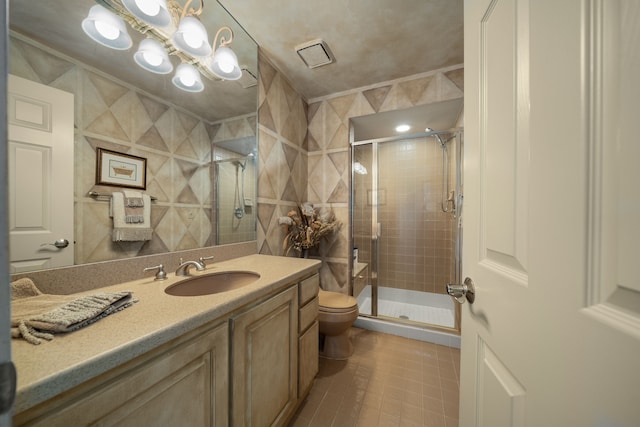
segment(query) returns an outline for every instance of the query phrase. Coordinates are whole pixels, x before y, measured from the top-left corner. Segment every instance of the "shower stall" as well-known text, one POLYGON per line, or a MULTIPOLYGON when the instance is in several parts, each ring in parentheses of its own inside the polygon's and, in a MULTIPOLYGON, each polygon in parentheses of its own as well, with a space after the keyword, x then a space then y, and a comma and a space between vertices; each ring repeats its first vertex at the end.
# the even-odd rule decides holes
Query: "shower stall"
POLYGON ((352 142, 352 241, 357 258, 354 262, 351 289, 359 304, 360 316, 354 325, 362 327, 459 348, 460 317, 459 308, 446 293, 446 283, 459 283, 460 270, 462 190, 461 164, 463 144, 463 129, 455 128, 444 131, 433 131, 427 128, 425 132, 404 137, 390 137, 352 142))
POLYGON ((256 232, 256 165, 255 156, 251 154, 247 156, 223 159, 214 161, 215 185, 214 189, 215 229, 215 244, 220 245, 255 240, 256 232))

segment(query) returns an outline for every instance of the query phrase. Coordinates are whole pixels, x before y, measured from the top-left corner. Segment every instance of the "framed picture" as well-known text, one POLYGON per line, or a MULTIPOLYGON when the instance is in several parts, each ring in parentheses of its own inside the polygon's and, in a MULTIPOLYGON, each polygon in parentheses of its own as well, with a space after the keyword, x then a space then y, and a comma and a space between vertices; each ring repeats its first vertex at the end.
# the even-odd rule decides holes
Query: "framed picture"
POLYGON ((105 185, 132 188, 146 190, 146 159, 141 157, 116 152, 101 148, 97 148, 96 185, 105 185))

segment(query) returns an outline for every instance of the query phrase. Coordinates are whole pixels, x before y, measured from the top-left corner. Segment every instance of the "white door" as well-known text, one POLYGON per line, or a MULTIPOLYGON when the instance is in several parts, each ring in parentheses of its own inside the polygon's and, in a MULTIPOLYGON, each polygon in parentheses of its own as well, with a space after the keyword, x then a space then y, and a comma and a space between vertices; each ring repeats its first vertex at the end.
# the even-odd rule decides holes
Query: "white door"
POLYGON ((8 132, 9 193, 10 272, 15 273, 40 269, 72 265, 74 260, 73 235, 74 208, 73 204, 74 140, 73 120, 74 114, 73 95, 69 93, 18 77, 8 75, 8 107, 7 112, 8 132))
POLYGON ((463 274, 476 282, 475 303, 462 306, 462 333, 460 427, 527 426, 531 427, 640 426, 640 280, 633 274, 640 261, 640 139, 637 125, 640 120, 640 3, 636 0, 465 0, 465 185, 463 274))

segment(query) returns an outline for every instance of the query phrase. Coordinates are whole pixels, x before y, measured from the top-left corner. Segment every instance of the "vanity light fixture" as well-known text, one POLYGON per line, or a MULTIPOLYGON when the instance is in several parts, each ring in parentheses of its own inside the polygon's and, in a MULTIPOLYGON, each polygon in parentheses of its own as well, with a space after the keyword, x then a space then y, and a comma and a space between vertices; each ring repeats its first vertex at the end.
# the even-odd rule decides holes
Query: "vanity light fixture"
POLYGON ((216 33, 213 46, 215 50, 209 68, 211 72, 221 78, 228 80, 239 80, 242 76, 242 71, 239 66, 236 54, 227 46, 233 41, 233 33, 230 28, 225 26, 219 29, 216 33), (223 30, 228 30, 230 36, 228 41, 223 35, 220 39, 220 45, 216 50, 215 47, 219 37, 223 30))
POLYGON ((172 83, 177 87, 185 91, 192 92, 201 92, 204 88, 201 78, 199 73, 193 65, 186 63, 181 63, 178 67, 174 76, 172 79, 172 83))
POLYGON ((141 42, 134 58, 137 64, 149 71, 160 74, 168 74, 174 69, 168 55, 176 55, 181 62, 172 81, 180 89, 192 92, 198 92, 204 89, 200 74, 210 79, 237 80, 243 76, 236 56, 229 46, 233 39, 233 31, 227 26, 221 27, 217 33, 213 44, 209 45, 207 32, 199 17, 204 7, 204 0, 200 0, 200 5, 197 9, 190 7, 193 0, 187 0, 183 7, 175 0, 95 0, 101 3, 90 8, 89 16, 82 23, 83 30, 95 41, 107 47, 122 50, 130 49, 132 42, 126 29, 125 20, 133 28, 149 37, 141 42), (218 38, 223 31, 228 31, 228 39, 222 36, 217 48, 218 38))
POLYGON ((122 3, 130 13, 143 22, 156 27, 167 27, 171 22, 172 17, 168 10, 166 0, 122 0, 122 3))
POLYGON ((134 59, 138 65, 151 72, 159 74, 168 74, 173 70, 173 66, 169 59, 168 54, 157 40, 148 38, 141 41, 138 50, 134 55, 134 59))
POLYGON ((88 16, 82 22, 82 28, 88 36, 101 45, 118 50, 128 50, 132 45, 132 41, 127 31, 123 20, 100 5, 94 5, 90 10, 88 16))
POLYGON ((210 55, 213 49, 209 46, 207 30, 197 17, 193 16, 186 16, 180 19, 179 27, 172 37, 172 40, 177 48, 182 51, 196 57, 206 57, 210 55))

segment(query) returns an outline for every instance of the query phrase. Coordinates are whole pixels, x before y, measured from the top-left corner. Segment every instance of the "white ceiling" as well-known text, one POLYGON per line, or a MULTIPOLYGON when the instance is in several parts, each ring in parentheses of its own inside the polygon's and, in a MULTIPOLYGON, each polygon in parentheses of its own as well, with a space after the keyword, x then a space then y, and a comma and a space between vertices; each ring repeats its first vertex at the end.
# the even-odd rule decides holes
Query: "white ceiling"
POLYGON ((403 77, 463 63, 463 0, 218 0, 230 12, 268 55, 279 69, 289 78, 292 85, 307 100, 403 77), (336 63, 312 69, 307 68, 296 52, 294 47, 314 39, 321 39, 326 42, 336 58, 336 63))
MULTIPOLYGON (((294 88, 307 100, 463 63, 463 0, 217 0, 207 0, 202 17, 212 37, 221 25, 231 25, 236 33, 232 47, 238 53, 241 63, 255 71, 257 62, 251 55, 252 38, 287 77, 294 88), (296 52, 294 47, 314 39, 323 39, 336 57, 335 63, 312 69, 307 68, 296 52), (239 25, 221 9, 218 3, 231 13, 239 25)), ((96 44, 81 32, 80 23, 95 2, 91 0, 51 0, 38 2, 10 0, 10 27, 15 30, 67 54, 80 57, 82 61, 127 81, 133 81, 144 90, 184 106, 211 121, 255 111, 256 89, 238 91, 238 83, 205 81, 207 92, 200 94, 184 94, 170 84, 170 77, 154 75, 139 68, 131 57, 141 37, 130 32, 134 39, 134 47, 127 52, 113 51, 96 44)))

